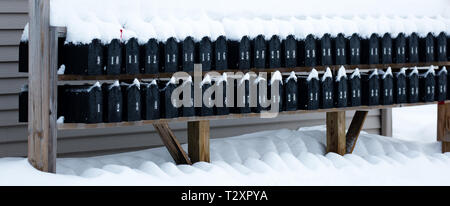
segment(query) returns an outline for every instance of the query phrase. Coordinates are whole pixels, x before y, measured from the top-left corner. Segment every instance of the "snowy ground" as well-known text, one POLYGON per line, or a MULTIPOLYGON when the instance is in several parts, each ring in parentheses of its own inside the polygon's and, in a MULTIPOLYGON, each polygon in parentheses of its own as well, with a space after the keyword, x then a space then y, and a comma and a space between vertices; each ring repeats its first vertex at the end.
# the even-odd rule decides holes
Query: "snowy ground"
POLYGON ((396 139, 376 135, 362 134, 353 154, 342 157, 335 154, 325 154, 325 134, 324 127, 306 128, 296 131, 287 130, 269 131, 211 141, 212 164, 200 163, 191 166, 176 166, 164 148, 94 158, 58 159, 58 175, 47 174, 36 171, 22 158, 8 158, 0 159, 0 185, 450 185, 450 153, 441 154, 441 145, 436 140, 436 106, 426 106, 425 107, 398 109, 394 110, 394 124, 396 139))

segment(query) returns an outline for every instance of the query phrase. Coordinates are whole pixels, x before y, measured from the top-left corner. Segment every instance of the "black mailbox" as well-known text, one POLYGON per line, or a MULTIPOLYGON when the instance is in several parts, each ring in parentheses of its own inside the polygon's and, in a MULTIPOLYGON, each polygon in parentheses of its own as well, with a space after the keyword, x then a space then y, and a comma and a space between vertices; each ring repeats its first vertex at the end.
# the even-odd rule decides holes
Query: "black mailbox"
POLYGON ((160 90, 158 84, 156 80, 151 81, 153 82, 147 83, 142 83, 141 86, 142 118, 144 120, 155 120, 160 119, 160 111, 161 107, 160 102, 160 90))
POLYGON ((195 51, 195 45, 194 41, 192 37, 188 37, 182 42, 181 43, 181 52, 182 52, 180 56, 182 57, 182 65, 183 69, 181 69, 185 72, 192 72, 194 71, 195 51))
POLYGON ((406 63, 406 57, 407 45, 407 41, 405 36, 404 33, 401 33, 397 35, 397 36, 394 40, 393 58, 395 63, 399 64, 404 63, 406 63))
POLYGON ((122 92, 120 86, 119 81, 117 81, 113 84, 104 84, 102 85, 103 95, 103 120, 107 123, 120 122, 124 119, 122 118, 123 110, 123 101, 122 92))
POLYGON ((359 69, 355 69, 355 70, 349 78, 348 81, 348 95, 350 95, 348 99, 348 105, 351 107, 361 106, 361 77, 359 69))
POLYGON ((332 74, 332 73, 329 67, 326 71, 322 76, 321 80, 320 97, 320 108, 324 109, 333 108, 334 106, 334 82, 332 74))
POLYGON ((228 55, 227 40, 225 36, 221 36, 219 37, 218 37, 214 44, 214 55, 215 69, 218 70, 224 70, 228 69, 228 55))
POLYGON ((334 37, 334 59, 335 65, 346 65, 347 63, 347 56, 346 52, 347 48, 347 40, 344 35, 345 34, 339 33, 335 39, 334 37))
POLYGON ((142 46, 141 58, 140 59, 142 67, 142 69, 141 73, 148 74, 156 74, 159 72, 160 64, 160 58, 159 49, 160 45, 156 39, 150 39, 147 43, 142 46))
POLYGON ((295 68, 297 65, 297 42, 294 36, 293 35, 289 35, 282 43, 282 49, 283 53, 282 58, 282 65, 284 65, 284 67, 291 68, 295 68))
POLYGON ((310 72, 309 76, 299 76, 298 79, 298 91, 299 95, 298 99, 299 103, 299 109, 306 110, 317 110, 319 107, 320 85, 319 81, 318 72, 314 69, 310 72))

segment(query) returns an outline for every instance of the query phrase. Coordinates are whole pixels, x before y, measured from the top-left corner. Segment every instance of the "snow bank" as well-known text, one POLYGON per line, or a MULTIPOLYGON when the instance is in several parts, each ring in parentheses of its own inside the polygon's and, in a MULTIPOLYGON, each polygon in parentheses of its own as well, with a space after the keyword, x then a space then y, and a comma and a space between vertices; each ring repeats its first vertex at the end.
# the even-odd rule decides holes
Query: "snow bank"
MULTIPOLYGON (((299 131, 287 130, 268 131, 228 138, 211 140, 211 163, 197 163, 192 166, 182 165, 175 165, 170 155, 165 148, 158 148, 136 152, 99 157, 62 159, 57 159, 57 175, 47 174, 39 172, 30 166, 26 158, 8 158, 0 159, 0 185, 223 185, 227 186, 244 185, 271 185, 275 186, 304 185, 450 185, 450 179, 441 177, 446 177, 450 171, 450 154, 440 154, 441 147, 440 143, 424 143, 405 141, 393 138, 362 133, 356 145, 354 154, 342 156, 332 153, 326 154, 326 136, 325 127, 315 127, 313 128, 304 128, 299 131)), ((186 150, 188 145, 181 145, 186 150)))
POLYGON ((262 33, 267 39, 274 35, 279 35, 282 39, 289 35, 294 35, 298 38, 305 38, 309 33, 320 37, 327 32, 334 36, 340 33, 350 37, 354 32, 366 37, 373 33, 383 34, 389 32, 394 37, 401 32, 408 34, 415 32, 424 37, 429 31, 436 34, 442 31, 450 33, 450 16, 448 12, 450 4, 447 0, 432 0, 428 1, 414 0, 370 0, 366 1, 352 0, 336 1, 332 0, 308 1, 282 0, 278 1, 262 0, 249 0, 244 2, 239 0, 218 0, 214 1, 198 0, 189 1, 169 0, 164 1, 150 0, 95 0, 51 0, 51 25, 68 27, 67 41, 77 43, 88 43, 95 38, 101 39, 105 44, 116 38, 125 41, 136 36, 142 44, 152 37, 164 42, 170 37, 174 37, 180 40, 190 36, 197 40, 205 36, 215 39, 221 35, 225 35, 228 39, 238 40, 245 36, 253 38, 262 33))

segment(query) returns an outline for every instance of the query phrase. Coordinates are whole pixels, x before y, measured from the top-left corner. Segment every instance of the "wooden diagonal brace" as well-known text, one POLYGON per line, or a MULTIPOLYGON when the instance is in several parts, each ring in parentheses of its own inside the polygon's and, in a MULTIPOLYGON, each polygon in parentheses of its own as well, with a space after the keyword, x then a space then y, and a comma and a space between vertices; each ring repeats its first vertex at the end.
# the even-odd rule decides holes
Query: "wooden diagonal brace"
POLYGON ((168 125, 168 123, 154 123, 153 125, 156 130, 159 134, 164 144, 168 150, 174 160, 176 164, 186 164, 191 165, 192 163, 176 138, 172 131, 168 125))
POLYGON ((356 111, 346 136, 346 153, 349 154, 353 153, 357 141, 361 131, 362 131, 364 124, 366 118, 368 114, 368 111, 356 111))

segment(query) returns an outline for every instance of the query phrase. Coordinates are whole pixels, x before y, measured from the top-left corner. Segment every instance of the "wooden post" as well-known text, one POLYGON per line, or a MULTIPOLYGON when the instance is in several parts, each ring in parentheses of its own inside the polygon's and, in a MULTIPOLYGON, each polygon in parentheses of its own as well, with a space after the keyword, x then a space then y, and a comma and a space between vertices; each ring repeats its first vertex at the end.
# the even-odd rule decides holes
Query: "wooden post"
POLYGON ((327 137, 327 151, 328 153, 333 152, 341 155, 345 155, 346 153, 346 128, 345 124, 346 120, 345 115, 345 111, 340 111, 336 112, 328 112, 327 115, 326 119, 327 137))
POLYGON ((355 146, 361 131, 363 129, 364 123, 368 114, 368 111, 356 111, 349 128, 346 137, 346 153, 349 154, 353 153, 355 146))
POLYGON ((393 136, 392 121, 392 108, 388 108, 390 109, 382 109, 381 112, 381 134, 384 136, 391 137, 393 136))
POLYGON ((438 107, 437 128, 437 135, 438 141, 442 142, 442 151, 443 153, 450 152, 450 103, 446 103, 444 104, 439 104, 438 107))
POLYGON ((202 121, 188 122, 188 151, 190 159, 193 163, 200 162, 210 162, 210 120, 204 120, 202 121))
POLYGON ((49 40, 55 36, 51 36, 49 20, 50 10, 50 0, 29 0, 29 17, 30 21, 29 28, 29 119, 28 130, 29 134, 28 139, 28 159, 31 165, 37 169, 46 172, 56 173, 56 117, 57 113, 56 106, 56 90, 57 68, 52 68, 57 60, 57 56, 51 57, 51 52, 54 52, 55 46, 57 47, 57 43, 49 40))
POLYGON ((183 149, 170 128, 167 123, 154 123, 153 125, 156 130, 159 134, 164 144, 168 150, 174 160, 176 164, 187 164, 191 165, 192 164, 190 160, 183 149))

